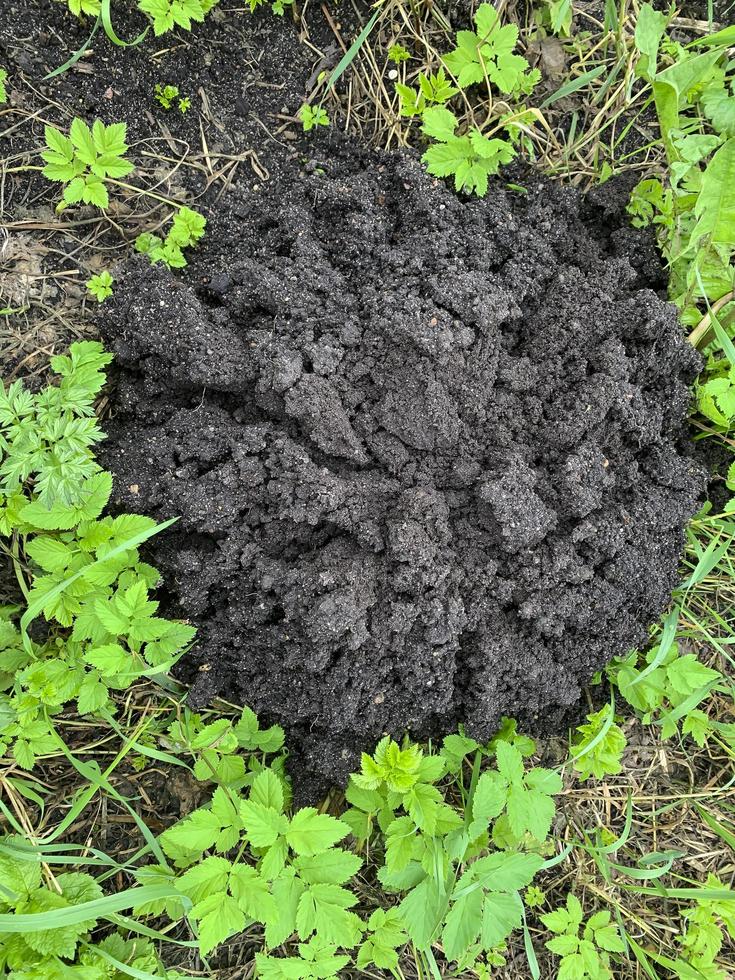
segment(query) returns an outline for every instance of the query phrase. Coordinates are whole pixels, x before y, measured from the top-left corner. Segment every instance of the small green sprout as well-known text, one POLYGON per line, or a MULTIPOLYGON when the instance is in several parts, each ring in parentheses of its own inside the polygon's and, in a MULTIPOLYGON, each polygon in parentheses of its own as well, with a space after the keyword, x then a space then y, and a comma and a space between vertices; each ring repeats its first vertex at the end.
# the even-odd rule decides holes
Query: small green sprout
POLYGON ((329 126, 330 122, 327 111, 321 106, 312 107, 306 102, 299 111, 299 117, 302 122, 304 132, 309 132, 317 126, 329 126))
POLYGON ((396 43, 391 45, 388 51, 388 60, 397 65, 409 60, 411 56, 408 50, 401 43, 396 43))
POLYGON ((112 295, 113 290, 112 286, 114 279, 108 271, 104 269, 101 273, 93 275, 85 284, 90 294, 94 297, 101 303, 107 298, 112 295))
POLYGON ((8 76, 7 72, 4 68, 0 68, 0 104, 3 104, 7 102, 7 91, 5 83, 8 76))
POLYGON ((179 110, 184 114, 188 111, 191 106, 191 99, 188 97, 180 97, 180 91, 177 85, 164 85, 157 83, 155 87, 155 99, 166 111, 170 110, 176 101, 179 110))
POLYGON ((488 138, 477 128, 473 128, 467 135, 455 135, 459 122, 452 112, 442 106, 433 106, 423 111, 422 132, 436 140, 421 157, 429 173, 438 177, 454 176, 456 191, 474 192, 482 198, 487 193, 489 176, 497 174, 501 165, 509 163, 517 153, 508 141, 497 138, 488 138))
POLYGON ((524 903, 529 908, 534 908, 542 906, 546 900, 546 894, 542 889, 534 885, 529 885, 524 892, 524 903))
POLYGON ((116 123, 106 126, 99 120, 95 121, 91 130, 83 120, 76 118, 71 123, 69 137, 64 136, 59 130, 51 126, 45 128, 46 149, 40 154, 47 165, 43 168, 43 175, 64 185, 62 202, 57 206, 57 210, 80 201, 105 209, 110 205, 105 181, 109 178, 119 178, 131 172, 135 167, 123 156, 128 148, 126 142, 126 123, 116 123))
MULTIPOLYGON (((286 7, 292 5, 295 0, 272 0, 271 7, 272 13, 277 16, 283 16, 286 7)), ((253 13, 266 2, 264 0, 247 0, 250 12, 253 13)))
POLYGON ((179 88, 175 85, 163 85, 159 82, 155 86, 155 100, 167 111, 171 109, 175 101, 179 96, 179 88))
POLYGON ((617 926, 610 923, 611 915, 606 909, 595 913, 583 924, 584 913, 580 902, 571 892, 567 898, 566 908, 562 907, 541 917, 542 923, 557 936, 545 943, 546 948, 561 957, 558 976, 578 980, 613 980, 608 952, 622 953, 626 950, 617 926), (578 933, 583 925, 582 937, 578 933))
POLYGON ((621 770, 621 758, 627 743, 625 735, 616 721, 612 705, 608 703, 599 711, 587 715, 587 722, 578 726, 571 757, 574 769, 579 773, 580 780, 584 781, 589 778, 603 779, 609 775, 617 775, 621 770))
POLYGON ((206 220, 203 215, 187 207, 181 207, 174 217, 172 225, 165 239, 161 240, 158 236, 148 232, 143 233, 136 238, 135 247, 137 251, 148 256, 152 264, 162 261, 171 268, 184 268, 187 264, 183 249, 196 245, 205 234, 206 220))

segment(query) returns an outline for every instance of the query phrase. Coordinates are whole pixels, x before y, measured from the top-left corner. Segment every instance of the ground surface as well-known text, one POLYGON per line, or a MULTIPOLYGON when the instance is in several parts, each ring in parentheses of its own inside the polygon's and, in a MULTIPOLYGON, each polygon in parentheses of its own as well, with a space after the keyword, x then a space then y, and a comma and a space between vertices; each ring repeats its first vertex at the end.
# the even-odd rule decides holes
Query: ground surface
POLYGON ((700 359, 683 338, 674 313, 649 287, 661 285, 661 271, 647 236, 622 229, 620 215, 529 175, 527 195, 495 188, 485 201, 464 202, 426 174, 412 156, 380 156, 333 144, 303 172, 230 199, 183 279, 140 260, 128 271, 99 324, 124 369, 104 457, 116 476, 115 507, 182 519, 157 556, 180 606, 201 628, 193 698, 202 704, 221 694, 287 725, 302 775, 305 762, 328 783, 346 777, 362 751, 386 732, 436 736, 466 721, 470 733, 487 740, 504 714, 536 728, 553 729, 595 671, 642 640, 675 586, 685 523, 695 510, 703 475, 681 448, 688 391, 700 359))
MULTIPOLYGON (((53 211, 60 190, 31 172, 13 173, 13 167, 36 163, 45 121, 66 128, 74 115, 127 121, 132 143, 131 156, 138 168, 132 182, 198 206, 211 221, 206 247, 174 290, 167 277, 135 267, 136 285, 181 310, 185 296, 207 325, 236 338, 246 317, 233 312, 233 297, 251 287, 242 261, 225 268, 222 256, 231 243, 226 230, 266 173, 279 179, 279 160, 291 158, 287 166, 313 174, 308 180, 297 175, 295 191, 323 186, 329 181, 314 174, 314 164, 323 166, 333 152, 301 138, 294 114, 324 69, 332 67, 343 49, 319 6, 306 5, 306 24, 274 19, 266 9, 255 14, 225 7, 191 35, 180 33, 123 52, 99 37, 78 65, 50 83, 41 77, 67 59, 89 34, 60 4, 43 0, 11 0, 0 28, 0 63, 9 69, 10 104, 2 108, 2 262, 0 273, 0 306, 20 307, 22 312, 0 319, 0 353, 4 379, 44 371, 50 353, 63 352, 72 338, 96 333, 96 313, 81 286, 90 273, 109 267, 124 253, 140 230, 155 229, 171 212, 122 189, 114 195, 110 212, 102 217, 86 208, 56 216, 53 211), (154 83, 176 82, 194 104, 187 116, 162 111, 153 98, 154 83), (224 271, 231 279, 216 279, 224 271)), ((646 883, 680 885, 704 881, 710 871, 729 881, 733 872, 733 852, 726 836, 702 820, 706 816, 733 828, 732 751, 718 741, 700 749, 688 738, 662 739, 660 726, 643 724, 617 699, 628 741, 621 774, 581 783, 567 773, 553 830, 557 854, 565 859, 540 877, 547 896, 544 912, 563 903, 569 890, 580 896, 587 910, 606 905, 624 920, 627 933, 650 950, 670 955, 680 947, 686 904, 645 894, 646 883), (607 835, 628 836, 611 877, 604 869, 607 859, 590 846, 602 828, 607 835), (655 877, 649 858, 660 853, 678 853, 674 874, 655 877)), ((242 426, 231 407, 240 398, 259 424, 295 441, 302 460, 305 453, 348 481, 352 493, 356 476, 367 468, 320 451, 295 418, 234 391, 213 395, 211 385, 222 366, 209 364, 206 395, 203 376, 196 379, 197 404, 209 415, 219 406, 222 437, 216 441, 209 480, 200 470, 199 440, 192 437, 193 458, 175 462, 187 487, 188 527, 196 523, 195 492, 215 493, 213 476, 234 466, 233 444, 242 448, 242 426)), ((726 671, 733 629, 731 609, 735 608, 731 560, 726 558, 689 593, 679 635, 682 651, 696 652, 703 661, 726 671)), ((135 767, 121 766, 109 778, 155 832, 203 802, 203 786, 175 767, 140 756, 135 767)), ((569 138, 570 148, 550 170, 567 181, 586 185, 598 178, 597 143, 618 132, 617 103, 583 91, 550 107, 559 112, 554 131, 563 135, 578 110, 592 125, 591 133, 569 138), (572 152, 583 143, 584 154, 572 152)), ((40 836, 68 817, 71 794, 87 784, 60 756, 42 763, 45 806, 39 812, 10 786, 18 771, 2 769, 2 790, 20 821, 40 836)), ((111 797, 100 793, 69 830, 68 838, 87 848, 90 842, 126 860, 143 841, 130 813, 111 797)), ((226 943, 209 965, 192 953, 167 953, 170 962, 180 962, 196 974, 238 980, 252 971, 252 954, 260 939, 250 930, 226 943)), ((82 756, 113 768, 119 744, 98 726, 70 713, 58 720, 65 739, 82 756)), ((119 716, 127 749, 144 721, 159 709, 160 689, 141 685, 123 702, 119 716)), ((574 42, 564 42, 560 70, 556 39, 550 39, 537 52, 545 92, 553 93, 577 67, 574 42)), ((660 164, 661 145, 645 114, 632 130, 636 144, 653 149, 630 160, 618 150, 619 166, 646 175, 660 164)), ((375 77, 386 78, 385 52, 394 36, 409 44, 399 2, 385 9, 387 28, 365 46, 375 53, 375 77)), ((574 2, 574 32, 591 31, 589 45, 598 45, 604 2, 574 2)), ((508 965, 492 973, 507 980, 531 977, 522 935, 516 932, 509 943, 508 965)), ((349 100, 357 86, 352 73, 345 75, 349 113, 339 117, 339 127, 362 124, 363 135, 369 136, 374 109, 349 100)), ((549 935, 534 913, 529 913, 530 940, 539 957, 542 978, 555 976, 559 962, 542 946, 549 935)), ((569 758, 565 735, 540 742, 538 760, 545 765, 562 764, 569 758)), ((368 912, 385 901, 370 865, 360 880, 361 906, 368 912)), ((269 303, 278 310, 283 299, 277 294, 271 299, 266 279, 279 269, 256 270, 266 297, 247 300, 263 307, 257 315, 267 322, 269 303)), ((283 238, 282 217, 262 227, 263 242, 252 242, 252 255, 283 238)), ((706 17, 707 1, 687 5, 675 30, 688 36, 689 19, 706 17)), ((219 552, 219 532, 193 533, 186 535, 195 559, 201 561, 201 546, 208 537, 219 552)), ((649 974, 630 956, 616 966, 616 977, 632 980, 649 974)), ((207 601, 222 606, 233 595, 229 577, 208 590, 207 601)), ((723 722, 732 721, 732 698, 718 696, 707 709, 723 722)), ((455 27, 466 26, 469 3, 441 4, 455 27)), ((347 9, 344 22, 333 20, 344 44, 354 36, 353 11, 347 9)), ((140 23, 133 18, 114 19, 120 36, 133 37, 140 23)), ((409 949, 400 964, 404 977, 423 976, 409 949)), ((641 278, 660 292, 665 285, 647 259, 641 278)), ((638 6, 621 3, 629 44, 638 6)), ((726 975, 735 960, 732 945, 726 942, 719 960, 726 975)), ((513 556, 503 547, 503 567, 515 561, 520 576, 526 557, 523 551, 513 556)), ((666 495, 672 507, 676 496, 672 487, 659 487, 648 472, 649 490, 666 495)), ((523 23, 524 4, 508 3, 503 12, 523 23)), ((260 514, 272 514, 287 504, 259 499, 260 514)), ((574 207, 553 203, 550 213, 567 221, 574 207)), ((247 211, 229 227, 254 233, 247 211)), ((615 46, 610 42, 607 72, 598 84, 615 73, 615 46)), ((370 554, 386 583, 390 569, 382 556, 370 554)), ((292 339, 283 323, 272 336, 281 346, 292 339)), ((337 532, 324 521, 318 551, 337 532)), ((174 412, 159 403, 166 437, 174 412)), ((715 6, 724 24, 732 20, 726 0, 715 6)), ((393 340, 389 332, 375 341, 407 345, 406 332, 393 340)), ((651 580, 651 612, 664 582, 651 580)), ((195 576, 189 569, 174 586, 190 588, 195 576)), ((696 566, 700 552, 689 550, 686 575, 696 566)), ((595 331, 595 317, 585 308, 583 327, 595 331)), ((394 146, 403 130, 388 119, 394 146)), ((265 377, 262 362, 252 361, 253 377, 265 377)), ((217 701, 209 720, 220 717, 228 709, 217 701)), ((334 249, 326 249, 328 264, 337 273, 334 249)), ((172 376, 176 369, 175 346, 166 371, 172 376)), ((579 652, 589 670, 594 658, 584 649, 579 652)), ((542 469, 544 495, 549 492, 549 472, 542 469)), ((218 623, 225 636, 231 627, 222 614, 218 623)), ((154 746, 167 750, 166 738, 157 734, 154 746)), ((396 105, 392 87, 385 82, 386 99, 396 105)), ((168 377, 151 383, 181 388, 168 377)), ((625 101, 629 90, 621 79, 619 101, 625 101)), ((618 241, 616 254, 623 257, 630 247, 618 241)), ((305 503, 316 504, 307 481, 305 503)), ((192 325, 187 310, 183 309, 182 328, 192 325)), ((580 359, 587 359, 580 339, 575 338, 580 359)), ((597 236, 600 217, 593 214, 592 227, 597 236)), ((146 358, 131 347, 131 361, 146 358)), ((433 270, 442 257, 435 254, 429 258, 433 270)), ((175 402, 175 412, 187 407, 185 399, 175 402)), ((267 626, 273 636, 280 625, 275 620, 267 626)), ((344 976, 364 976, 366 971, 345 971, 344 976)), ((250 451, 250 460, 260 463, 261 453, 250 451)), ((426 451, 408 448, 413 459, 426 451)), ((293 261, 287 249, 278 261, 293 261)), ((667 542, 672 550, 677 536, 672 532, 667 542)), ((282 467, 283 450, 272 458, 282 467)), ((159 556, 172 563, 171 549, 159 556)), ((711 547, 722 545, 719 530, 711 547)), ((110 406, 103 401, 100 408, 108 417, 110 406)), ((603 235, 604 253, 613 249, 603 235)), ((305 278, 311 291, 314 271, 305 278)), ((129 420, 117 415, 122 429, 129 420)), ((135 340, 131 320, 129 344, 135 340)), ((138 410, 132 400, 125 411, 138 410)), ((291 475, 285 485, 296 488, 291 475)), ((352 653, 353 670, 360 662, 352 653)), ((620 125, 628 119, 626 105, 620 125)), ((593 290, 604 280, 595 277, 593 290)), ((331 14, 346 12, 330 6, 331 14)), ((445 35, 440 50, 448 49, 445 35)), ((314 590, 304 596, 313 602, 314 590)))

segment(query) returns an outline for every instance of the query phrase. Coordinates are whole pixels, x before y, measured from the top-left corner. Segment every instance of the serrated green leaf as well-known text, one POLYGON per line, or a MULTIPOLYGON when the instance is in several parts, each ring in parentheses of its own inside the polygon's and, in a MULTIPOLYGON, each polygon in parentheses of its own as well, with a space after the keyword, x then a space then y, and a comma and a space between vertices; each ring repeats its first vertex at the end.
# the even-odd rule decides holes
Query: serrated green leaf
POLYGON ((305 807, 295 813, 285 834, 289 846, 299 855, 311 856, 327 850, 339 841, 346 837, 350 829, 346 824, 326 814, 319 814, 314 808, 305 807))

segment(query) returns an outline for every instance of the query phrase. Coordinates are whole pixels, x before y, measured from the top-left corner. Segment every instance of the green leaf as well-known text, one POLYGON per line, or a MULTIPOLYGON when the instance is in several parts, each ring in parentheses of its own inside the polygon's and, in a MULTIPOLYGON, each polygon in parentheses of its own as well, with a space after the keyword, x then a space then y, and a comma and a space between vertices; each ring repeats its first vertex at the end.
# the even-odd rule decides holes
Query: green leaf
POLYGON ((164 851, 172 858, 188 860, 192 863, 190 859, 214 846, 220 834, 222 826, 218 817, 206 809, 199 809, 163 832, 160 839, 164 851))
POLYGON ((721 676, 719 672, 705 666, 693 654, 681 655, 667 667, 667 677, 672 688, 681 695, 689 695, 710 682, 716 680, 721 676))
POLYGON ((425 783, 417 783, 406 792, 402 803, 417 827, 428 834, 435 834, 439 809, 442 798, 441 794, 437 788, 425 783))
POLYGON ((419 949, 427 948, 435 938, 443 919, 445 908, 445 899, 436 882, 430 878, 426 878, 414 887, 406 896, 399 905, 399 912, 404 922, 409 936, 419 949))
POLYGON ((228 877, 232 867, 229 861, 222 857, 210 856, 184 873, 176 882, 177 889, 187 896, 196 904, 211 895, 220 895, 226 891, 228 877))
POLYGON ((496 748, 496 756, 498 769, 510 784, 522 782, 524 771, 523 758, 519 750, 513 745, 505 741, 498 741, 496 748))
POLYGON ((294 866, 304 882, 311 884, 324 883, 343 884, 354 876, 362 865, 362 859, 356 855, 340 849, 333 849, 309 857, 305 856, 297 858, 294 862, 294 866))
POLYGON ((229 887, 239 906, 250 918, 262 923, 278 920, 279 916, 276 902, 270 891, 268 882, 257 873, 255 869, 247 865, 239 864, 231 870, 229 881, 229 887))
POLYGON ((53 127, 47 125, 44 130, 45 139, 47 146, 63 160, 69 163, 73 160, 74 154, 74 147, 70 139, 66 137, 58 130, 53 127))
POLYGON ((446 142, 452 139, 458 124, 457 117, 449 110, 440 106, 425 108, 422 118, 422 132, 442 142, 446 142))
POLYGON ((79 160, 88 165, 93 164, 97 157, 97 150, 95 146, 91 131, 85 122, 79 118, 75 118, 72 122, 70 129, 70 137, 72 143, 76 149, 76 155, 79 160))
POLYGON ((234 898, 229 895, 211 895, 192 910, 192 914, 199 918, 198 927, 198 933, 200 952, 205 956, 221 943, 230 937, 239 933, 244 929, 246 921, 245 917, 234 898))
POLYGON ((298 854, 308 856, 318 854, 328 849, 348 835, 350 829, 348 825, 326 814, 319 814, 314 808, 305 807, 295 813, 285 834, 289 846, 298 854))
POLYGON ((296 920, 299 901, 305 889, 304 883, 291 873, 273 881, 272 892, 278 914, 266 924, 265 936, 267 945, 272 948, 281 945, 296 931, 296 920))
POLYGON ((128 650, 115 643, 110 643, 93 648, 84 654, 84 660, 97 669, 102 677, 110 677, 129 674, 138 675, 139 671, 135 669, 134 659, 128 650))
POLYGON ((95 672, 90 672, 85 677, 80 686, 77 698, 77 707, 80 714, 89 714, 98 712, 109 703, 109 691, 107 687, 95 672))
POLYGON ((278 776, 270 769, 263 769, 254 779, 250 790, 249 799, 254 802, 273 809, 278 813, 282 813, 284 808, 284 801, 283 786, 278 776))
POLYGON ((302 894, 298 904, 297 917, 297 928, 300 939, 308 939, 315 931, 321 940, 350 949, 359 941, 362 927, 360 920, 355 914, 349 911, 358 901, 357 897, 351 892, 337 885, 329 884, 316 884, 308 887, 302 894))
POLYGON ((474 862, 460 879, 459 888, 477 880, 486 888, 499 892, 515 892, 530 884, 544 863, 543 859, 539 854, 509 851, 499 851, 481 858, 474 862))
POLYGON ((250 843, 256 847, 269 847, 281 836, 286 835, 289 830, 289 823, 286 817, 272 807, 248 800, 240 803, 240 814, 250 843))
POLYGON ((656 73, 659 46, 668 24, 668 16, 664 13, 655 10, 650 3, 643 3, 640 8, 636 22, 634 37, 634 43, 640 54, 635 70, 637 76, 652 80, 656 73))
POLYGON ((489 771, 482 774, 478 781, 472 803, 472 820, 468 832, 473 839, 486 830, 490 822, 501 813, 506 803, 508 794, 508 782, 499 772, 489 771))
POLYGON ((490 892, 485 894, 481 927, 481 943, 485 951, 494 948, 507 938, 513 930, 522 924, 523 904, 519 897, 516 893, 510 894, 490 892))
POLYGON ((476 940, 480 932, 482 920, 483 901, 484 897, 482 889, 478 888, 464 895, 452 904, 446 918, 442 934, 442 941, 445 954, 450 961, 459 960, 476 940))
POLYGON ((540 841, 545 840, 550 831, 555 812, 555 804, 553 799, 541 792, 530 790, 525 795, 525 802, 526 816, 525 821, 526 827, 533 837, 540 841))
POLYGON ((694 212, 698 220, 691 235, 689 248, 692 248, 706 236, 712 244, 730 245, 735 239, 735 138, 730 138, 714 155, 706 168, 702 177, 702 186, 695 205, 694 212))
MULTIPOLYGON (((29 895, 41 886, 41 865, 37 854, 29 848, 24 838, 16 837, 6 837, 1 840, 5 848, 17 850, 18 856, 14 857, 5 852, 0 853, 0 883, 3 887, 20 897, 29 895)), ((6 901, 5 893, 0 889, 0 901, 6 901)))

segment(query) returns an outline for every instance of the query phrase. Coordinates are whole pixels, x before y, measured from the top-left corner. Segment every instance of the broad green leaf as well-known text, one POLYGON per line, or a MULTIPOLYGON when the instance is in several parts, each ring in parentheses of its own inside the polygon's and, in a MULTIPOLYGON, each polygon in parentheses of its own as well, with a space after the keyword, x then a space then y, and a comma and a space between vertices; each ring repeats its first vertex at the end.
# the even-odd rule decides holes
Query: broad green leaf
POLYGON ((229 888, 239 907, 251 918, 262 923, 278 920, 278 912, 275 900, 270 891, 267 881, 260 876, 254 868, 243 864, 238 864, 231 870, 229 878, 229 888))
POLYGON ((76 150, 76 154, 81 161, 90 166, 96 158, 97 153, 91 131, 85 122, 78 117, 73 119, 70 129, 70 138, 76 150))
POLYGON ((295 813, 285 834, 288 844, 297 854, 308 856, 318 854, 328 849, 348 835, 350 828, 345 823, 325 814, 320 814, 313 808, 307 807, 299 810, 295 813))
POLYGON ((231 863, 222 857, 210 856, 184 873, 176 882, 176 887, 196 904, 211 895, 222 895, 226 890, 228 876, 232 868, 231 863))
POLYGON ((508 792, 508 783, 501 773, 494 771, 489 771, 482 774, 478 780, 472 803, 472 822, 469 828, 469 837, 474 838, 487 829, 488 824, 501 813, 506 803, 508 792))
POLYGON ((296 919, 299 900, 305 889, 304 885, 299 878, 290 873, 283 876, 272 883, 272 894, 276 905, 277 915, 266 923, 265 937, 268 946, 272 948, 281 945, 297 930, 296 919))
POLYGON ((194 907, 191 914, 199 919, 198 924, 198 935, 201 954, 206 956, 212 950, 231 936, 236 935, 244 929, 246 922, 246 918, 234 898, 228 894, 210 896, 194 907))
POLYGON ((425 108, 422 118, 422 131, 427 135, 442 142, 446 142, 453 138, 458 122, 457 117, 449 110, 440 106, 425 108))
POLYGON ((362 865, 362 859, 353 853, 339 849, 332 849, 313 856, 303 856, 296 859, 294 865, 301 879, 310 884, 322 883, 341 884, 345 883, 355 875, 362 865))
POLYGON ((283 813, 284 802, 283 786, 278 776, 270 769, 263 769, 254 779, 250 790, 249 799, 266 807, 270 807, 279 813, 283 813))
POLYGON ((636 22, 634 37, 634 43, 640 54, 636 67, 636 75, 651 80, 656 73, 659 44, 666 30, 669 18, 666 14, 658 11, 649 3, 643 3, 640 8, 636 22))
POLYGON ((450 961, 457 960, 462 956, 476 940, 481 928, 483 903, 483 893, 480 887, 464 895, 452 904, 446 917, 442 935, 442 942, 445 954, 450 961))
POLYGON ((735 239, 735 136, 726 142, 713 156, 702 177, 702 187, 693 211, 698 219, 690 240, 690 249, 707 236, 712 243, 731 246, 735 239))
POLYGON ((240 802, 240 814, 249 840, 254 847, 269 847, 281 836, 286 835, 290 825, 286 817, 273 808, 249 800, 240 802))
POLYGON ((409 936, 419 949, 427 948, 436 937, 442 921, 445 909, 445 899, 436 884, 432 879, 427 878, 414 887, 402 901, 399 906, 399 910, 409 936))
POLYGON ((359 940, 361 932, 361 921, 355 914, 349 911, 358 901, 357 896, 341 886, 330 884, 316 884, 307 887, 299 900, 297 912, 297 928, 301 940, 307 939, 315 932, 322 941, 351 949, 359 940))
POLYGON ((488 950, 497 946, 508 937, 512 930, 521 926, 524 905, 516 893, 508 894, 501 892, 490 892, 485 895, 483 906, 481 929, 481 943, 484 949, 488 950))
POLYGON ((524 769, 523 758, 519 750, 513 745, 505 741, 498 741, 496 748, 496 756, 498 769, 509 783, 518 783, 522 780, 524 773, 524 769))

